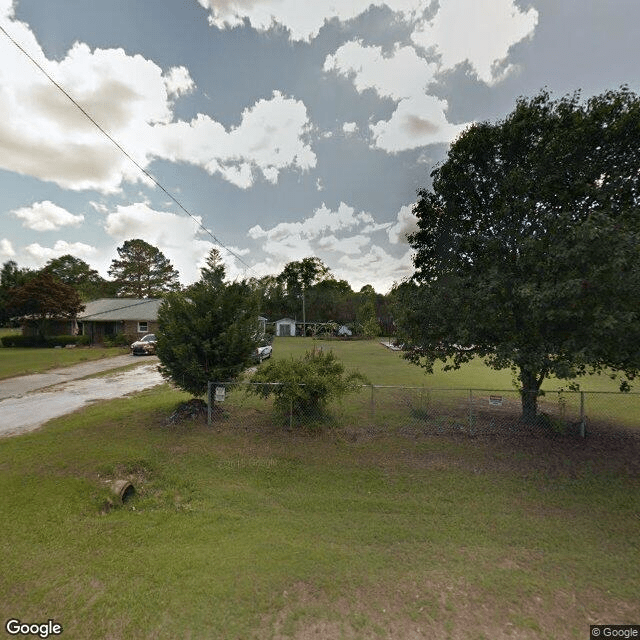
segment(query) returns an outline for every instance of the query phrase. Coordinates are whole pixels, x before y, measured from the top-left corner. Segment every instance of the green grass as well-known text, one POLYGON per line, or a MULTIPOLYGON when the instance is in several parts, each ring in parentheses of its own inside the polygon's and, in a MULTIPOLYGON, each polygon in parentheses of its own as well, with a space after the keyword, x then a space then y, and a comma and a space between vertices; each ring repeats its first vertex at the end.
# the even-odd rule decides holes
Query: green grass
MULTIPOLYGON (((422 386, 433 388, 467 388, 508 390, 514 388, 513 376, 510 370, 497 371, 489 367, 480 359, 475 360, 454 371, 443 371, 441 365, 436 365, 433 374, 426 374, 424 370, 404 360, 399 352, 392 351, 381 345, 380 341, 388 338, 382 338, 371 340, 327 340, 308 338, 274 338, 273 358, 299 357, 315 346, 327 350, 331 349, 351 368, 356 368, 368 377, 372 384, 389 385, 422 386)), ((606 375, 591 375, 576 380, 583 391, 598 392, 615 392, 619 390, 618 385, 606 375)), ((550 391, 567 387, 568 382, 552 378, 544 382, 543 388, 550 391)))
POLYGON ((250 428, 238 422, 212 429, 198 423, 168 426, 166 418, 187 396, 164 386, 117 401, 100 403, 29 434, 0 441, 0 548, 4 564, 0 579, 0 605, 5 616, 33 622, 52 618, 63 625, 65 638, 324 638, 494 638, 509 630, 513 638, 585 638, 592 620, 631 622, 639 620, 637 516, 640 510, 640 485, 636 450, 605 451, 545 442, 510 443, 387 435, 351 440, 338 431, 313 436, 250 428), (123 506, 107 509, 110 480, 128 477, 138 490, 135 498, 123 506))
POLYGON ((129 351, 120 347, 109 348, 89 347, 80 347, 73 349, 38 348, 0 348, 0 379, 26 374, 39 373, 55 368, 69 366, 78 363, 125 354, 129 351))
MULTIPOLYGON (((460 403, 465 403, 471 389, 500 391, 505 400, 516 412, 521 402, 511 370, 497 371, 489 367, 479 358, 454 371, 442 371, 442 365, 436 365, 433 374, 426 374, 424 370, 404 360, 399 352, 394 352, 381 345, 379 339, 366 341, 317 340, 309 338, 275 338, 274 343, 273 358, 301 357, 307 351, 313 348, 332 349, 348 368, 357 369, 366 376, 371 384, 450 390, 459 389, 459 393, 451 391, 432 394, 432 398, 442 405, 458 403, 458 412, 464 411, 460 403)), ((581 390, 585 391, 586 413, 598 423, 605 422, 633 428, 640 428, 640 396, 636 387, 633 394, 621 394, 615 381, 606 375, 590 375, 578 379, 581 390)), ((580 414, 580 394, 566 392, 560 395, 556 391, 567 388, 569 382, 552 378, 545 381, 542 388, 548 393, 538 401, 540 410, 555 415, 565 415, 568 421, 578 421, 580 414)), ((393 405, 391 413, 384 414, 390 419, 403 412, 399 407, 406 399, 400 391, 382 389, 375 392, 376 403, 393 405)), ((360 413, 370 401, 370 392, 364 391, 357 400, 360 413)), ((475 393, 479 406, 488 406, 488 391, 483 394, 475 393)), ((356 405, 356 399, 350 403, 356 405)), ((410 402, 417 402, 414 397, 410 402)))
MULTIPOLYGON (((355 419, 343 428, 310 435, 228 419, 210 428, 200 422, 169 425, 166 419, 187 396, 164 385, 121 400, 99 403, 24 435, 0 440, 0 550, 4 565, 0 577, 0 609, 7 618, 39 623, 51 618, 63 625, 65 638, 244 639, 494 638, 583 639, 594 621, 636 622, 640 617, 637 527, 640 510, 640 447, 635 439, 620 442, 436 437, 368 431, 355 419), (131 479, 138 493, 124 505, 114 505, 108 483, 119 478, 131 479)), ((349 368, 358 368, 374 382, 422 386, 425 374, 375 342, 316 342, 335 351, 349 368)), ((303 354, 312 340, 283 339, 274 342, 274 358, 303 354)), ((472 381, 485 373, 473 362, 464 374, 472 381)))

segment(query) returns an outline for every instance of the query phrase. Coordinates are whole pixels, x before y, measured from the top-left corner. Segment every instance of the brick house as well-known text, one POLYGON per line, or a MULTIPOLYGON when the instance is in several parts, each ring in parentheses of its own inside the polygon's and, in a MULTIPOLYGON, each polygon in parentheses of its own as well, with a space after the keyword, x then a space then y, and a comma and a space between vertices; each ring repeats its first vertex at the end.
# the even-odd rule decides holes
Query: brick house
POLYGON ((139 299, 135 298, 104 298, 86 303, 84 311, 79 314, 77 319, 80 326, 80 334, 89 335, 92 343, 102 343, 105 337, 112 337, 118 334, 124 334, 134 341, 146 334, 156 332, 158 327, 157 320, 158 310, 162 301, 160 298, 139 299))

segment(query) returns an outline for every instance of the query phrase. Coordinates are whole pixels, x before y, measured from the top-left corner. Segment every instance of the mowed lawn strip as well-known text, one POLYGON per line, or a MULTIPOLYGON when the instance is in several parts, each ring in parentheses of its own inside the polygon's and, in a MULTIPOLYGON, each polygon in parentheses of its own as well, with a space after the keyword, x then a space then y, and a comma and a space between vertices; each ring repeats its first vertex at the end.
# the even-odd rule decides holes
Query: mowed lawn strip
POLYGON ((164 386, 122 400, 100 403, 29 434, 0 441, 0 484, 3 488, 0 539, 3 559, 0 598, 5 615, 28 621, 57 620, 68 638, 305 638, 314 633, 322 638, 583 638, 593 622, 639 620, 637 515, 640 511, 638 468, 616 461, 622 450, 603 452, 585 444, 387 436, 350 440, 337 431, 312 436, 273 429, 262 431, 224 422, 211 429, 200 423, 167 424, 167 416, 188 396, 164 386), (136 487, 137 495, 123 506, 108 508, 110 480, 127 477, 136 487))
POLYGON ((41 373, 56 368, 69 366, 84 362, 126 354, 128 350, 121 347, 104 348, 98 347, 78 347, 73 349, 61 348, 0 348, 0 379, 35 373, 41 373))

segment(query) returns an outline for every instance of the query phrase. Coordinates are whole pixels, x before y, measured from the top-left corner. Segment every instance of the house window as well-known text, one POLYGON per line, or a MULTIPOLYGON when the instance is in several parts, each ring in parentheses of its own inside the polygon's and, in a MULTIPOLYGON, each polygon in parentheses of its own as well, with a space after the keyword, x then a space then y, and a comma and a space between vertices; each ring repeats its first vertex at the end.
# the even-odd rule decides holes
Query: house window
POLYGON ((138 333, 147 333, 148 331, 148 322, 144 321, 145 322, 138 322, 138 333))

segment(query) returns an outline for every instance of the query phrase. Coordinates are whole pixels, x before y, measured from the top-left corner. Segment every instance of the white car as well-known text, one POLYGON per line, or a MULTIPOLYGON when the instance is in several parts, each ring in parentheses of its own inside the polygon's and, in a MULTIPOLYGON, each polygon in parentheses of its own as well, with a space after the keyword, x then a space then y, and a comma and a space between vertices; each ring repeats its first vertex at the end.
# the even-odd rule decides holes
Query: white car
POLYGON ((271 357, 272 351, 272 345, 264 345, 257 348, 256 353, 256 361, 261 362, 266 359, 271 357))

